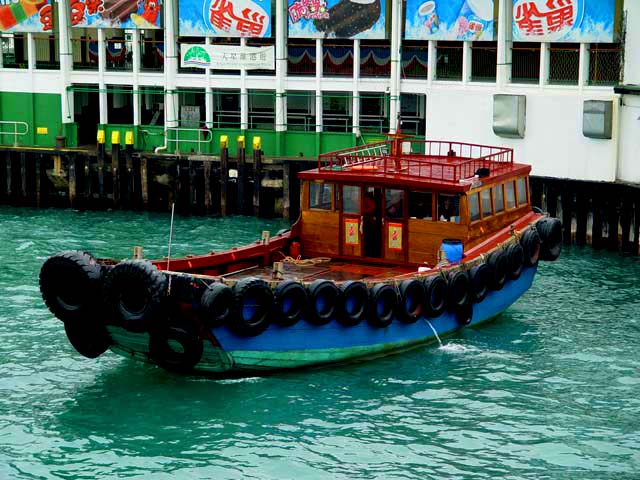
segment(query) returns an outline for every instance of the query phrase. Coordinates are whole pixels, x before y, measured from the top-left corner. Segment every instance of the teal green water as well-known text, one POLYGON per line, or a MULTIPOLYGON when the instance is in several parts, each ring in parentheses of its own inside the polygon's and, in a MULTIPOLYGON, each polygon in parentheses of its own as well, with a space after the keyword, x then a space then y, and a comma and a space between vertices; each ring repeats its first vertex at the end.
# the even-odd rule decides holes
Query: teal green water
MULTIPOLYGON (((107 353, 94 362, 78 356, 67 342, 61 324, 42 306, 37 285, 38 270, 47 255, 63 249, 87 249, 100 256, 127 257, 133 245, 143 245, 148 257, 165 255, 169 220, 167 215, 26 210, 1 207, 0 218, 0 479, 168 478, 334 479, 632 479, 640 477, 640 298, 638 287, 640 260, 584 249, 568 249, 559 262, 542 265, 532 290, 496 321, 446 338, 444 349, 433 346, 362 364, 236 380, 181 377, 107 353)), ((202 253, 257 239, 264 228, 274 232, 287 224, 246 218, 221 219, 179 218, 176 223, 174 252, 202 253)))

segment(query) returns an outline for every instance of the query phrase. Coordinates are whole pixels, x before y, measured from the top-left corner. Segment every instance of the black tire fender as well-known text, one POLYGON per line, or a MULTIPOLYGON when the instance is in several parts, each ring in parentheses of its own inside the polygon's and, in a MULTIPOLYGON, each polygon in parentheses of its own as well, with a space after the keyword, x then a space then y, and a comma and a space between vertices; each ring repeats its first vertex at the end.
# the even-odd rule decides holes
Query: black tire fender
POLYGON ((144 260, 125 260, 112 268, 106 276, 104 288, 105 303, 110 310, 111 318, 115 324, 131 332, 144 332, 150 330, 156 320, 162 316, 162 308, 166 297, 167 283, 166 276, 161 272, 151 262, 144 260))
POLYGON ((409 279, 401 282, 399 286, 400 299, 398 307, 398 317, 402 322, 411 324, 416 322, 419 319, 423 312, 425 297, 425 288, 423 283, 416 279, 409 279))
POLYGON ((514 280, 519 278, 521 274, 524 267, 524 251, 522 247, 519 243, 515 243, 508 246, 506 250, 507 255, 508 259, 508 267, 507 274, 508 278, 514 280))
POLYGON ((454 312, 457 323, 462 326, 467 326, 472 322, 473 316, 473 308, 472 304, 467 304, 462 306, 454 308, 454 312))
POLYGON ((369 292, 365 284, 359 281, 347 281, 341 285, 340 289, 342 298, 340 311, 337 318, 340 323, 347 326, 353 326, 357 325, 366 317, 369 292))
POLYGON ((273 293, 265 281, 257 278, 250 277, 242 279, 235 284, 233 288, 234 308, 233 315, 230 316, 228 323, 229 328, 235 333, 244 336, 255 336, 261 334, 269 327, 273 310, 274 302, 273 293))
POLYGON ((430 318, 434 318, 443 314, 446 308, 448 293, 448 286, 446 281, 440 274, 428 276, 423 282, 425 287, 425 294, 424 311, 426 316, 430 318))
POLYGON ((168 328, 156 329, 151 333, 149 341, 149 354, 150 358, 163 368, 169 371, 182 372, 190 372, 200 361, 203 354, 203 348, 202 339, 192 332, 176 327, 166 327, 168 328), (180 345, 180 350, 177 350, 172 346, 176 343, 180 345))
POLYGON ((311 283, 308 288, 309 301, 308 310, 308 321, 316 325, 323 325, 329 322, 337 313, 340 301, 340 291, 333 281, 318 279, 311 283))
POLYGON ((542 243, 540 257, 541 260, 548 261, 555 261, 561 254, 563 238, 562 226, 560 220, 552 217, 547 217, 540 220, 536 224, 536 228, 539 233, 542 243))
POLYGON ((526 266, 529 267, 536 265, 539 261, 541 250, 541 240, 539 234, 535 228, 530 228, 524 232, 520 240, 524 253, 524 261, 526 266))
POLYGON ((469 278, 466 272, 461 270, 458 270, 453 272, 449 272, 448 277, 449 307, 453 309, 461 307, 468 303, 469 299, 470 283, 469 278))
POLYGON ((217 282, 209 285, 201 297, 200 302, 203 312, 202 318, 206 326, 210 328, 220 327, 227 322, 231 314, 233 305, 233 295, 230 287, 222 283, 217 282))
POLYGON ((486 262, 491 271, 491 275, 490 288, 495 291, 501 290, 505 285, 507 278, 507 273, 509 266, 508 258, 505 252, 501 250, 496 250, 489 255, 486 262))
POLYGON ((369 312, 367 319, 372 325, 381 328, 386 328, 392 323, 398 304, 399 296, 396 288, 390 284, 378 283, 371 289, 369 303, 369 312))
POLYGON ((274 322, 284 327, 295 325, 302 317, 307 303, 307 292, 303 285, 296 281, 292 280, 287 280, 278 284, 274 291, 275 306, 273 314, 273 318, 274 322))
POLYGON ((51 312, 62 321, 79 322, 93 316, 96 310, 100 309, 100 301, 101 277, 102 269, 93 256, 86 252, 78 251, 65 251, 48 258, 40 269, 39 284, 43 300, 51 312))
POLYGON ((106 352, 112 343, 112 340, 103 324, 97 323, 88 323, 85 318, 84 321, 68 321, 64 322, 64 329, 70 344, 74 347, 77 352, 87 358, 94 359, 106 352))
POLYGON ((474 266, 469 270, 470 292, 471 301, 475 303, 482 302, 488 293, 491 280, 491 270, 486 264, 482 263, 474 266))

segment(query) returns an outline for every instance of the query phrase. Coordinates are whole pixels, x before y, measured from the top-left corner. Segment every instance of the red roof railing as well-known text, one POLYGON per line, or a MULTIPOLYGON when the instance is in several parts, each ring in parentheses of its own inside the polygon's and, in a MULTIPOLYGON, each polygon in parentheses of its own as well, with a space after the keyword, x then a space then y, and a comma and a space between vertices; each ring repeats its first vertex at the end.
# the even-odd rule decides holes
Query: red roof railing
POLYGON ((396 139, 342 150, 320 155, 318 161, 318 169, 325 171, 353 172, 360 174, 366 173, 377 176, 384 175, 429 179, 452 183, 474 177, 479 168, 488 168, 491 175, 510 170, 513 164, 513 150, 506 148, 458 142, 426 140, 396 139))

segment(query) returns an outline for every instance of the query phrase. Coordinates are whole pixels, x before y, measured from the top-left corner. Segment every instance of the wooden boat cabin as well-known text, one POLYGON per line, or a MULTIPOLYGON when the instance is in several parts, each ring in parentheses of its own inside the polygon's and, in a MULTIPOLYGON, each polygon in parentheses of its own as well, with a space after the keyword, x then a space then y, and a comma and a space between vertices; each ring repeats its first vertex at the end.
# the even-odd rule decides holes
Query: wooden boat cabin
POLYGON ((397 134, 386 141, 320 155, 317 168, 299 173, 302 184, 302 214, 296 229, 299 233, 304 257, 322 256, 358 262, 434 266, 438 263, 441 244, 444 239, 462 240, 465 251, 476 245, 531 211, 528 178, 531 166, 513 163, 513 149, 454 142, 416 140, 397 134))

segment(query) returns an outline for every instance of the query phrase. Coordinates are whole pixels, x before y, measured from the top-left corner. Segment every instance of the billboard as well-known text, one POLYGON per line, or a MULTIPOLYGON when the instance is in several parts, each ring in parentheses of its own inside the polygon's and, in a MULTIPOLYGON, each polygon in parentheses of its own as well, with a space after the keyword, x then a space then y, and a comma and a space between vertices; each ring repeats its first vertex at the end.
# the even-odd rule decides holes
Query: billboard
POLYGON ((386 38, 385 20, 386 0, 288 0, 288 29, 290 38, 299 38, 382 39, 386 38))
POLYGON ((70 0, 70 23, 72 27, 95 28, 149 29, 158 29, 161 25, 161 0, 70 0))
POLYGON ((47 32, 53 30, 53 12, 50 0, 0 0, 0 32, 7 33, 30 32, 47 32))
POLYGON ((613 42, 614 32, 614 22, 615 0, 514 0, 513 15, 513 41, 550 42, 577 42, 584 43, 613 42))
POLYGON ((406 9, 405 38, 409 40, 457 40, 461 41, 494 40, 494 0, 407 0, 406 9))
POLYGON ((178 4, 179 14, 179 32, 181 36, 259 37, 271 37, 271 0, 179 0, 178 4))
POLYGON ((275 46, 258 47, 215 45, 193 45, 183 44, 181 47, 181 67, 186 67, 193 68, 233 70, 244 69, 250 70, 261 69, 275 69, 275 46))

